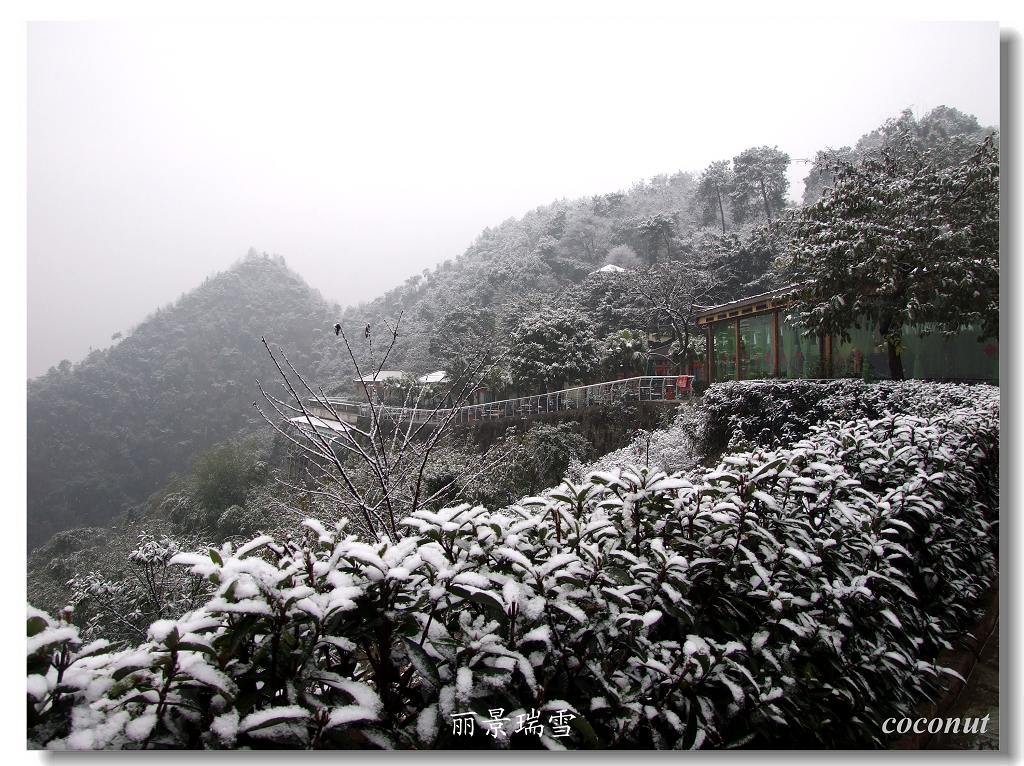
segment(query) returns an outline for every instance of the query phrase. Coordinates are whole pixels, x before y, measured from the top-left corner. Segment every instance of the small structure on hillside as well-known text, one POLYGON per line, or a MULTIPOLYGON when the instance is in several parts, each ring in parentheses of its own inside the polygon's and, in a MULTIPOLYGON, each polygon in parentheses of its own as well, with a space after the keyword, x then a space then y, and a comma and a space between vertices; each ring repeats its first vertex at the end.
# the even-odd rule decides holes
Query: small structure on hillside
POLYGON ((609 263, 594 271, 589 275, 602 274, 611 274, 622 273, 628 270, 618 265, 609 263))
POLYGON ((328 412, 326 417, 322 418, 311 414, 308 418, 304 415, 289 418, 289 423, 298 430, 310 433, 316 431, 332 439, 353 430, 350 424, 335 419, 328 412))
POLYGON ((383 401, 386 386, 399 383, 402 379, 408 377, 406 372, 395 370, 382 370, 374 375, 353 379, 356 401, 366 401, 367 397, 374 402, 383 401))
MULTIPOLYGON (((786 378, 889 377, 889 367, 878 328, 867 322, 849 329, 849 342, 832 335, 809 336, 787 318, 786 309, 793 304, 799 285, 791 285, 777 290, 702 309, 696 313, 696 323, 705 330, 707 337, 705 367, 710 382, 751 379, 786 378)), ((932 332, 928 326, 904 327, 902 339, 905 377, 934 380, 974 380, 998 383, 998 343, 995 339, 980 344, 978 328, 968 327, 955 334, 932 332)))
POLYGON ((419 385, 439 384, 450 383, 447 371, 442 370, 438 370, 419 377, 415 380, 419 385))

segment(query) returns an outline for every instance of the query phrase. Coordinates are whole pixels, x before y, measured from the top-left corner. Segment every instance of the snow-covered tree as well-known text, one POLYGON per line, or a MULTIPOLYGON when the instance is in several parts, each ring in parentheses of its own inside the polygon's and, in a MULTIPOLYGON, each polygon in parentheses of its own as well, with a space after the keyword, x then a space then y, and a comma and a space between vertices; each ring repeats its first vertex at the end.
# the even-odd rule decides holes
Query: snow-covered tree
POLYGON ((834 182, 834 169, 844 163, 855 162, 858 156, 851 147, 846 146, 836 149, 819 150, 816 154, 810 169, 804 180, 804 189, 802 200, 804 205, 811 205, 821 199, 826 190, 831 188, 834 182))
POLYGON ((922 150, 931 150, 933 161, 942 166, 952 166, 972 154, 976 147, 994 129, 981 127, 976 117, 941 104, 918 119, 909 108, 898 115, 885 121, 882 125, 861 137, 852 148, 848 146, 818 152, 805 180, 803 204, 810 205, 818 201, 833 182, 832 170, 843 161, 853 164, 873 152, 877 153, 881 148, 908 138, 922 150))
POLYGON ((570 383, 578 382, 597 371, 600 362, 599 344, 593 333, 591 322, 579 311, 569 307, 557 307, 524 316, 518 325, 507 361, 510 376, 515 386, 522 390, 529 390, 539 384, 547 390, 556 390, 570 383))
POLYGON ((751 217, 756 209, 762 209, 768 221, 773 220, 773 212, 778 215, 786 205, 786 195, 789 185, 786 172, 790 163, 790 156, 776 147, 761 146, 748 149, 733 158, 733 181, 730 192, 733 215, 739 222, 751 217))
POLYGON ((648 266, 663 260, 671 259, 674 251, 674 243, 678 226, 674 216, 668 213, 658 213, 653 215, 640 216, 629 219, 620 226, 618 234, 619 239, 633 247, 636 252, 642 255, 648 266))
POLYGON ((630 245, 622 244, 610 249, 607 254, 605 260, 610 264, 616 265, 628 270, 639 268, 643 265, 642 261, 630 245))
POLYGON ((184 550, 192 550, 198 542, 194 539, 182 542, 163 536, 158 538, 143 533, 117 574, 106 574, 94 571, 75 576, 67 584, 70 594, 69 601, 89 637, 137 641, 145 639, 148 626, 157 619, 175 619, 198 606, 210 594, 205 582, 170 564, 173 557, 184 550))
POLYGON ((496 316, 493 310, 470 304, 457 306, 448 309, 433 328, 429 343, 429 352, 445 370, 454 375, 460 374, 473 367, 476 361, 498 342, 496 316))
POLYGON ((614 375, 620 373, 631 374, 642 371, 647 358, 648 349, 647 336, 643 333, 635 330, 623 329, 609 335, 601 342, 601 350, 602 362, 609 374, 614 375))
POLYGON ((998 337, 999 253, 999 151, 994 136, 987 137, 965 160, 948 167, 929 150, 923 150, 908 132, 899 140, 894 140, 856 164, 840 161, 833 170, 835 188, 817 203, 797 213, 789 253, 780 263, 791 279, 804 285, 792 314, 809 331, 846 337, 851 326, 877 326, 880 341, 887 349, 891 377, 903 378, 901 354, 903 329, 912 325, 953 333, 973 325, 982 337, 998 337))
POLYGON ((694 314, 701 304, 706 304, 716 287, 714 276, 709 264, 702 265, 676 263, 663 264, 635 274, 627 289, 639 304, 644 306, 661 325, 670 328, 673 338, 674 353, 679 361, 686 365, 692 362, 699 352, 700 335, 695 332, 694 314))
POLYGON ((696 200, 699 206, 702 222, 707 224, 719 221, 722 231, 722 235, 726 234, 726 223, 725 202, 733 183, 733 174, 728 160, 712 162, 700 176, 696 190, 696 200))
MULTIPOLYGON (((471 474, 458 476, 443 486, 433 486, 427 481, 432 457, 450 438, 458 408, 466 403, 498 356, 484 351, 470 367, 441 384, 403 388, 403 398, 396 404, 376 395, 371 386, 364 386, 364 401, 358 404, 356 423, 342 405, 326 395, 322 387, 313 388, 280 350, 274 352, 265 338, 261 339, 278 373, 284 394, 277 396, 257 381, 268 410, 253 402, 255 408, 293 450, 304 470, 299 484, 278 480, 291 490, 308 491, 335 504, 339 516, 350 520, 372 540, 397 539, 400 535, 398 523, 405 515, 425 507, 486 472, 503 458, 499 455, 484 454, 471 474)), ((359 379, 377 380, 399 337, 401 316, 395 323, 385 323, 389 338, 372 368, 363 368, 344 328, 337 334, 359 379)), ((368 342, 373 335, 369 325, 364 333, 368 342)))

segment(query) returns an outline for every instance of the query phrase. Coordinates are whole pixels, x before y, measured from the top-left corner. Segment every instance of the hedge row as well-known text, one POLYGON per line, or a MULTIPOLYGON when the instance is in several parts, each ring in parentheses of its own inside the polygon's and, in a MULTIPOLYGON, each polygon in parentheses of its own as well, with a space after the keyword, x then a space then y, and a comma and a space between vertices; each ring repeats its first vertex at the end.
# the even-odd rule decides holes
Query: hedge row
POLYGON ((406 518, 407 538, 375 545, 311 521, 293 540, 256 539, 246 546, 178 556, 178 562, 214 584, 214 598, 180 620, 153 623, 146 644, 119 650, 100 642, 82 646, 68 614, 55 618, 30 609, 28 623, 29 742, 52 748, 214 747, 569 747, 883 746, 882 721, 905 714, 936 689, 942 672, 933 659, 972 620, 974 607, 995 576, 999 423, 997 390, 978 387, 968 402, 923 416, 904 415, 826 423, 792 446, 731 454, 697 483, 644 468, 599 472, 501 512, 465 505, 406 518))
POLYGON ((864 418, 878 418, 888 414, 930 415, 947 409, 998 404, 998 388, 992 386, 912 381, 886 381, 871 383, 849 379, 834 380, 769 380, 716 383, 707 390, 694 410, 683 414, 679 424, 691 441, 700 457, 715 459, 724 452, 744 448, 787 445, 808 435, 813 427, 827 421, 846 421, 864 418))

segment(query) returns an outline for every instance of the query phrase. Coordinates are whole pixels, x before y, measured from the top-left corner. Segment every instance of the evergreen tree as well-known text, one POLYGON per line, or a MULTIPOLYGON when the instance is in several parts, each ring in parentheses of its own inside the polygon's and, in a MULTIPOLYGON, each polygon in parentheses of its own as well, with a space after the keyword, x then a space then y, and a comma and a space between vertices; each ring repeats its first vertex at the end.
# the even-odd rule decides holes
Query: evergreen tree
POLYGON ((734 217, 740 221, 748 219, 758 207, 762 208, 767 219, 771 222, 773 210, 777 215, 784 207, 789 184, 786 174, 790 161, 789 155, 775 147, 762 146, 745 150, 733 159, 733 170, 734 178, 730 198, 732 202, 734 217))
POLYGON ((733 181, 733 175, 727 160, 712 162, 701 174, 696 191, 696 200, 700 210, 702 222, 706 224, 714 223, 716 219, 720 223, 723 235, 726 235, 726 217, 724 200, 731 188, 733 181))
POLYGON ((830 195, 798 213, 786 267, 792 279, 806 284, 795 310, 796 318, 809 330, 848 337, 848 329, 866 322, 877 327, 888 354, 891 377, 902 379, 902 334, 907 325, 928 325, 951 334, 969 326, 978 327, 982 337, 998 337, 999 254, 998 250, 999 154, 994 134, 985 139, 968 158, 948 168, 932 150, 922 150, 909 131, 859 163, 841 163, 834 168, 835 186, 830 195))
POLYGON ((599 346, 588 319, 577 310, 563 308, 547 310, 523 317, 507 360, 509 372, 514 385, 526 391, 540 385, 549 390, 555 390, 571 382, 578 382, 599 368, 599 346))

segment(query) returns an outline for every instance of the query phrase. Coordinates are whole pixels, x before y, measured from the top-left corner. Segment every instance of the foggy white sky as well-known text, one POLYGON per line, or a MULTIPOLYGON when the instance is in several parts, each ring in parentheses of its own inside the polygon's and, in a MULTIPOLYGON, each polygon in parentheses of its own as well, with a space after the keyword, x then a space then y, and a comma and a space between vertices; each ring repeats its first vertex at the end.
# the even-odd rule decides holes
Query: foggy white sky
MULTIPOLYGON (((943 103, 977 115, 983 124, 998 125, 998 27, 994 24, 805 22, 703 24, 669 19, 503 20, 493 19, 417 21, 31 24, 28 69, 28 375, 35 376, 64 357, 76 360, 237 259, 250 247, 282 254, 305 279, 342 305, 372 298, 416 272, 461 252, 483 228, 550 201, 624 189, 641 177, 701 168, 753 145, 777 145, 797 158, 811 157, 819 147, 846 145, 909 105, 919 114, 943 103)), ((792 197, 799 198, 805 166, 794 163, 792 197)))

